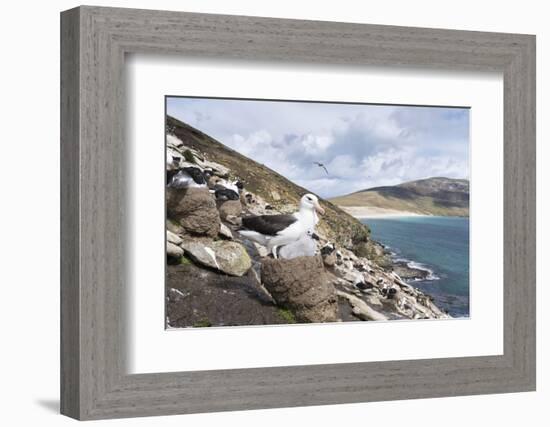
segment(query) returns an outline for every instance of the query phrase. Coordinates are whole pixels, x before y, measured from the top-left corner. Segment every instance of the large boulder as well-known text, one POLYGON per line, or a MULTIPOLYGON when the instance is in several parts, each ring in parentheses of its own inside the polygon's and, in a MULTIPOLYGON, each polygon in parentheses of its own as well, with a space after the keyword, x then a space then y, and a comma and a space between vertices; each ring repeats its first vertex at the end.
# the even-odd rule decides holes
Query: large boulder
POLYGON ((289 309, 299 322, 313 322, 313 323, 338 321, 338 301, 335 289, 323 265, 323 259, 319 256, 313 257, 300 257, 292 259, 278 259, 264 258, 262 262, 261 275, 262 284, 270 293, 279 306, 289 309))
POLYGON ((216 237, 220 229, 220 219, 215 201, 207 188, 191 188, 179 190, 171 188, 167 188, 167 198, 166 202, 167 210, 167 214, 170 219, 178 223, 189 233, 193 235, 203 235, 211 237, 216 237))
POLYGON ((215 269, 232 276, 242 276, 248 272, 252 265, 251 260, 245 248, 239 243, 232 241, 223 241, 203 242, 194 240, 184 242, 181 246, 185 252, 194 262, 210 268, 215 269))

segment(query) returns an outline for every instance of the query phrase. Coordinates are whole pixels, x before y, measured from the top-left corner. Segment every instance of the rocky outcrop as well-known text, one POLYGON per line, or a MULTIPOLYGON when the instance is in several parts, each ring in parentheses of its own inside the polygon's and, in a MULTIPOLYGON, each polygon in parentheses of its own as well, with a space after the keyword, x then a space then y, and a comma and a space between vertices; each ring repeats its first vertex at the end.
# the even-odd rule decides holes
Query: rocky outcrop
POLYGON ((388 320, 388 317, 381 313, 375 310, 359 297, 341 291, 337 291, 337 295, 341 297, 346 299, 352 307, 352 311, 354 315, 362 320, 368 320, 375 321, 388 320))
POLYGON ((443 312, 434 304, 429 296, 404 281, 399 275, 392 271, 387 271, 366 258, 358 257, 351 252, 340 248, 337 252, 337 260, 334 266, 327 270, 338 279, 335 284, 340 298, 345 298, 352 307, 354 315, 362 320, 402 319, 449 318, 447 314, 443 312), (354 297, 358 298, 363 303, 358 302, 354 297))
POLYGON ((217 236, 220 229, 220 218, 215 201, 207 188, 190 188, 182 190, 167 188, 167 198, 166 202, 168 218, 177 223, 188 233, 194 235, 203 235, 213 237, 217 236))
POLYGON ((206 242, 190 240, 184 242, 181 246, 187 255, 194 261, 199 264, 222 272, 234 276, 242 276, 248 272, 252 265, 251 260, 245 248, 239 243, 231 241, 218 241, 206 242))
POLYGON ((339 320, 337 298, 336 291, 324 269, 323 262, 320 256, 314 257, 300 257, 288 260, 278 260, 267 258, 263 260, 261 270, 261 281, 265 288, 270 292, 277 304, 291 311, 299 322, 331 322, 339 320))
POLYGON ((393 270, 404 280, 410 281, 423 280, 427 279, 430 275, 430 271, 424 269, 416 268, 405 261, 394 261, 393 266, 393 270))

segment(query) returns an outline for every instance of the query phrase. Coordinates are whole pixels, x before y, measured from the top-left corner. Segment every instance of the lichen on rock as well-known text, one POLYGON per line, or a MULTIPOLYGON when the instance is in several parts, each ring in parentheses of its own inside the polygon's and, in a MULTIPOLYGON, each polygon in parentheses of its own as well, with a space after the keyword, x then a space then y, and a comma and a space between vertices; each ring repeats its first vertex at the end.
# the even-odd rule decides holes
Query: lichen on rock
POLYGON ((222 272, 234 276, 242 276, 248 272, 252 265, 251 260, 246 250, 240 243, 232 241, 216 241, 206 242, 191 240, 185 242, 181 245, 186 254, 194 261, 199 264, 222 272))

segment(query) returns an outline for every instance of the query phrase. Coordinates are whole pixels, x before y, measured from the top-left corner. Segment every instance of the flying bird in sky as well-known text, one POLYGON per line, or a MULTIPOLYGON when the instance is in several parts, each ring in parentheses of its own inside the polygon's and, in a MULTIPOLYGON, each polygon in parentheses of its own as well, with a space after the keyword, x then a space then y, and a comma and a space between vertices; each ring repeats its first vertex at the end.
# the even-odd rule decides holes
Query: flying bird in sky
POLYGON ((320 167, 322 167, 325 171, 328 176, 329 174, 329 173, 327 169, 323 163, 317 162, 312 162, 315 164, 320 167))

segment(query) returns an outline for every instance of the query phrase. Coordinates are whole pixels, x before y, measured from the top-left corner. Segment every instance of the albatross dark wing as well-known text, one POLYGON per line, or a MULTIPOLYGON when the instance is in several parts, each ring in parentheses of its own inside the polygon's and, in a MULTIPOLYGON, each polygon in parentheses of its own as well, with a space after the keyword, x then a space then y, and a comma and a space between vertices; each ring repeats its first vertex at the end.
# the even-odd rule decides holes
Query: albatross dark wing
POLYGON ((220 189, 216 189, 215 192, 215 196, 217 200, 239 200, 239 195, 234 191, 226 188, 222 188, 220 189))
POLYGON ((205 184, 207 182, 204 174, 202 170, 196 167, 184 167, 182 170, 186 172, 194 181, 196 183, 200 185, 205 184))
POLYGON ((273 236, 285 229, 298 220, 294 215, 288 214, 282 214, 280 215, 267 215, 243 217, 242 222, 243 227, 250 230, 255 231, 264 235, 269 235, 273 236))

